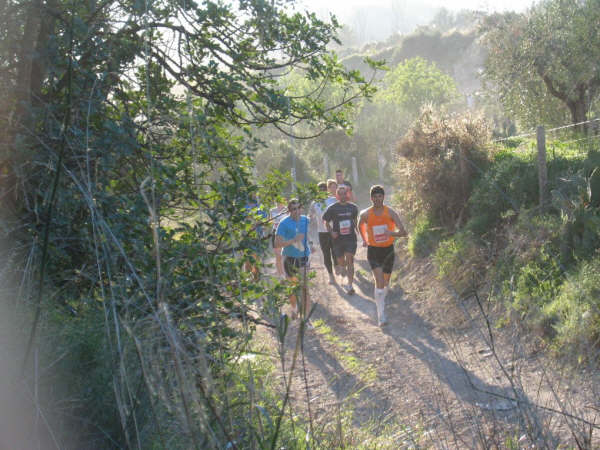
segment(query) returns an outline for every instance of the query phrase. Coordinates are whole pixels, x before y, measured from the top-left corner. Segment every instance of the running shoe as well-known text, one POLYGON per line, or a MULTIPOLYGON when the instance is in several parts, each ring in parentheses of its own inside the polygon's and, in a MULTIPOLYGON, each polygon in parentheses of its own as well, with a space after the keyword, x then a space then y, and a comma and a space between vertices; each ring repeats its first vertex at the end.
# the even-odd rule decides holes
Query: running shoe
POLYGON ((354 295, 355 293, 355 289, 354 291, 353 287, 350 287, 347 292, 348 295, 354 295))

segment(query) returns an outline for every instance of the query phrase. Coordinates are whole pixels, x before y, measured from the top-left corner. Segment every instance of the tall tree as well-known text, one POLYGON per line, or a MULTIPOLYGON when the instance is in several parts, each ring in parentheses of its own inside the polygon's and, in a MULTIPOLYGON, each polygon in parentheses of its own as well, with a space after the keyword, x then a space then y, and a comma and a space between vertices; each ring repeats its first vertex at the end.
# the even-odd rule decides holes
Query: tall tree
MULTIPOLYGON (((223 448, 234 442, 243 448, 256 433, 236 420, 220 421, 227 395, 226 363, 246 345, 258 316, 248 314, 262 297, 275 307, 283 295, 265 281, 257 282, 239 272, 243 262, 264 251, 266 244, 258 235, 261 217, 245 207, 258 191, 252 178, 253 156, 262 143, 253 134, 253 128, 271 125, 292 136, 298 124, 306 123, 304 139, 330 128, 346 127, 353 101, 372 94, 373 88, 357 71, 347 71, 326 48, 339 27, 335 20, 324 22, 311 13, 294 12, 289 1, 240 0, 235 2, 181 0, 90 0, 17 0, 0 3, 0 106, 0 179, 2 212, 9 206, 15 221, 2 227, 16 252, 23 251, 31 257, 26 269, 35 274, 31 299, 35 322, 24 338, 47 354, 62 345, 50 339, 37 340, 38 319, 60 317, 66 328, 81 326, 87 318, 106 327, 84 351, 91 364, 71 363, 69 390, 89 384, 90 364, 98 372, 105 367, 110 375, 90 391, 74 392, 76 415, 90 417, 95 444, 76 442, 71 447, 109 446, 150 448, 161 423, 147 413, 158 400, 158 411, 169 411, 171 428, 179 431, 181 448, 223 448), (292 94, 281 78, 292 69, 309 79, 316 88, 304 94, 292 94), (322 98, 333 83, 339 99, 334 105, 322 98)), ((13 254, 0 259, 12 269, 13 254)))
POLYGON ((496 85, 504 104, 522 118, 530 119, 534 106, 547 108, 538 115, 538 120, 558 119, 552 108, 558 103, 567 109, 573 122, 578 123, 586 121, 592 104, 598 96, 600 85, 600 3, 596 0, 584 0, 575 2, 566 0, 546 0, 534 5, 530 10, 521 14, 511 13, 495 14, 488 17, 482 28, 484 44, 489 52, 485 68, 485 77, 496 85))

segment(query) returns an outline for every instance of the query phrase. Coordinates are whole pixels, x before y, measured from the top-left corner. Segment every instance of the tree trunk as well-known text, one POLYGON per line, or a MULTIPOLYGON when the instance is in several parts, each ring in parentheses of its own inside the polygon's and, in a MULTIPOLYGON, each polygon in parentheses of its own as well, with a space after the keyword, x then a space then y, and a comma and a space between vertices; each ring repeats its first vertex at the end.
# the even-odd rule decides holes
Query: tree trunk
POLYGON ((23 31, 23 35, 20 38, 16 84, 15 94, 17 99, 16 106, 15 122, 17 126, 20 124, 26 109, 30 103, 31 97, 30 85, 31 81, 31 72, 35 46, 41 22, 42 6, 41 0, 32 0, 28 5, 27 17, 23 31))
POLYGON ((584 133, 587 131, 589 124, 582 124, 582 122, 587 122, 587 112, 589 109, 589 103, 586 86, 581 84, 577 86, 576 91, 578 95, 576 99, 567 101, 567 105, 571 114, 572 122, 575 123, 581 124, 575 127, 576 131, 584 133))
POLYGON ((10 124, 3 137, 8 149, 0 162, 0 191, 3 195, 0 205, 4 210, 15 213, 19 206, 16 174, 15 169, 20 163, 19 157, 20 153, 15 147, 17 136, 23 129, 32 129, 32 119, 30 111, 32 106, 39 105, 43 82, 47 69, 45 49, 55 28, 56 19, 54 14, 48 14, 48 8, 55 9, 57 5, 56 0, 48 1, 45 8, 43 0, 31 0, 27 5, 27 13, 23 29, 23 35, 14 37, 19 41, 14 96, 15 100, 12 107, 10 124), (3 194, 10 191, 10 195, 3 194))
MULTIPOLYGON (((569 109, 573 123, 579 123, 587 121, 587 111, 589 110, 591 93, 595 91, 599 82, 594 79, 588 82, 580 82, 575 89, 578 98, 572 99, 569 94, 570 91, 565 84, 552 79, 550 75, 544 71, 544 66, 536 66, 538 73, 543 80, 549 92, 554 96, 564 102, 569 109)), ((576 131, 585 132, 588 124, 581 124, 576 127, 576 131)))
MULTIPOLYGON (((55 15, 46 13, 42 15, 36 43, 36 57, 32 59, 31 65, 30 86, 31 103, 36 106, 40 104, 43 81, 46 75, 48 59, 46 48, 51 36, 55 32, 56 20, 55 15)), ((46 11, 55 11, 57 8, 57 0, 48 0, 46 3, 46 11)))

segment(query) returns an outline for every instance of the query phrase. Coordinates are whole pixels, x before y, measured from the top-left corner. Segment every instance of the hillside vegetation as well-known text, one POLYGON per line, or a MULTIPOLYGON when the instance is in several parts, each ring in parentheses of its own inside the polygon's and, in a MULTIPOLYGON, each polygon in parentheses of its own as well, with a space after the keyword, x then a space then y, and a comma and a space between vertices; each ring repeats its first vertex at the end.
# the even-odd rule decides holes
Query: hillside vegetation
POLYGON ((442 71, 454 77, 460 90, 464 94, 470 94, 476 92, 480 87, 479 71, 483 66, 486 52, 478 42, 479 32, 472 30, 455 30, 444 32, 433 29, 423 28, 415 32, 384 43, 369 45, 365 45, 359 53, 346 55, 342 60, 345 66, 349 68, 363 71, 367 69, 363 60, 365 54, 375 60, 384 61, 391 69, 408 59, 420 57, 436 64, 442 71))
POLYGON ((495 304, 494 320, 499 327, 515 321, 539 339, 539 343, 573 357, 575 363, 596 358, 600 328, 600 312, 596 285, 600 243, 600 150, 597 136, 570 141, 565 135, 552 134, 549 143, 547 192, 552 194, 550 202, 542 207, 539 203, 538 160, 536 144, 529 139, 518 139, 496 143, 489 141, 489 131, 480 120, 467 117, 445 117, 426 112, 399 143, 397 172, 402 182, 396 201, 414 225, 408 246, 415 257, 429 256, 434 259, 439 275, 450 283, 461 298, 467 300, 477 295, 491 299, 495 304))

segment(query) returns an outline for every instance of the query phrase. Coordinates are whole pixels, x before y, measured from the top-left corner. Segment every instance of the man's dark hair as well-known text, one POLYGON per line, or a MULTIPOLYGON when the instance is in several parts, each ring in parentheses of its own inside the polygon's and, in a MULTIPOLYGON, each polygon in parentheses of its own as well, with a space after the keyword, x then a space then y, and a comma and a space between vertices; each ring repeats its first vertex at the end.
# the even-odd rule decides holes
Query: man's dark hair
POLYGON ((370 195, 371 197, 376 194, 381 194, 385 195, 385 194, 383 186, 379 185, 375 185, 371 187, 370 191, 370 195))
POLYGON ((338 173, 343 173, 343 170, 338 168, 335 172, 338 173))
POLYGON ((320 191, 326 191, 327 189, 327 182, 323 181, 322 181, 318 183, 317 186, 320 191))

